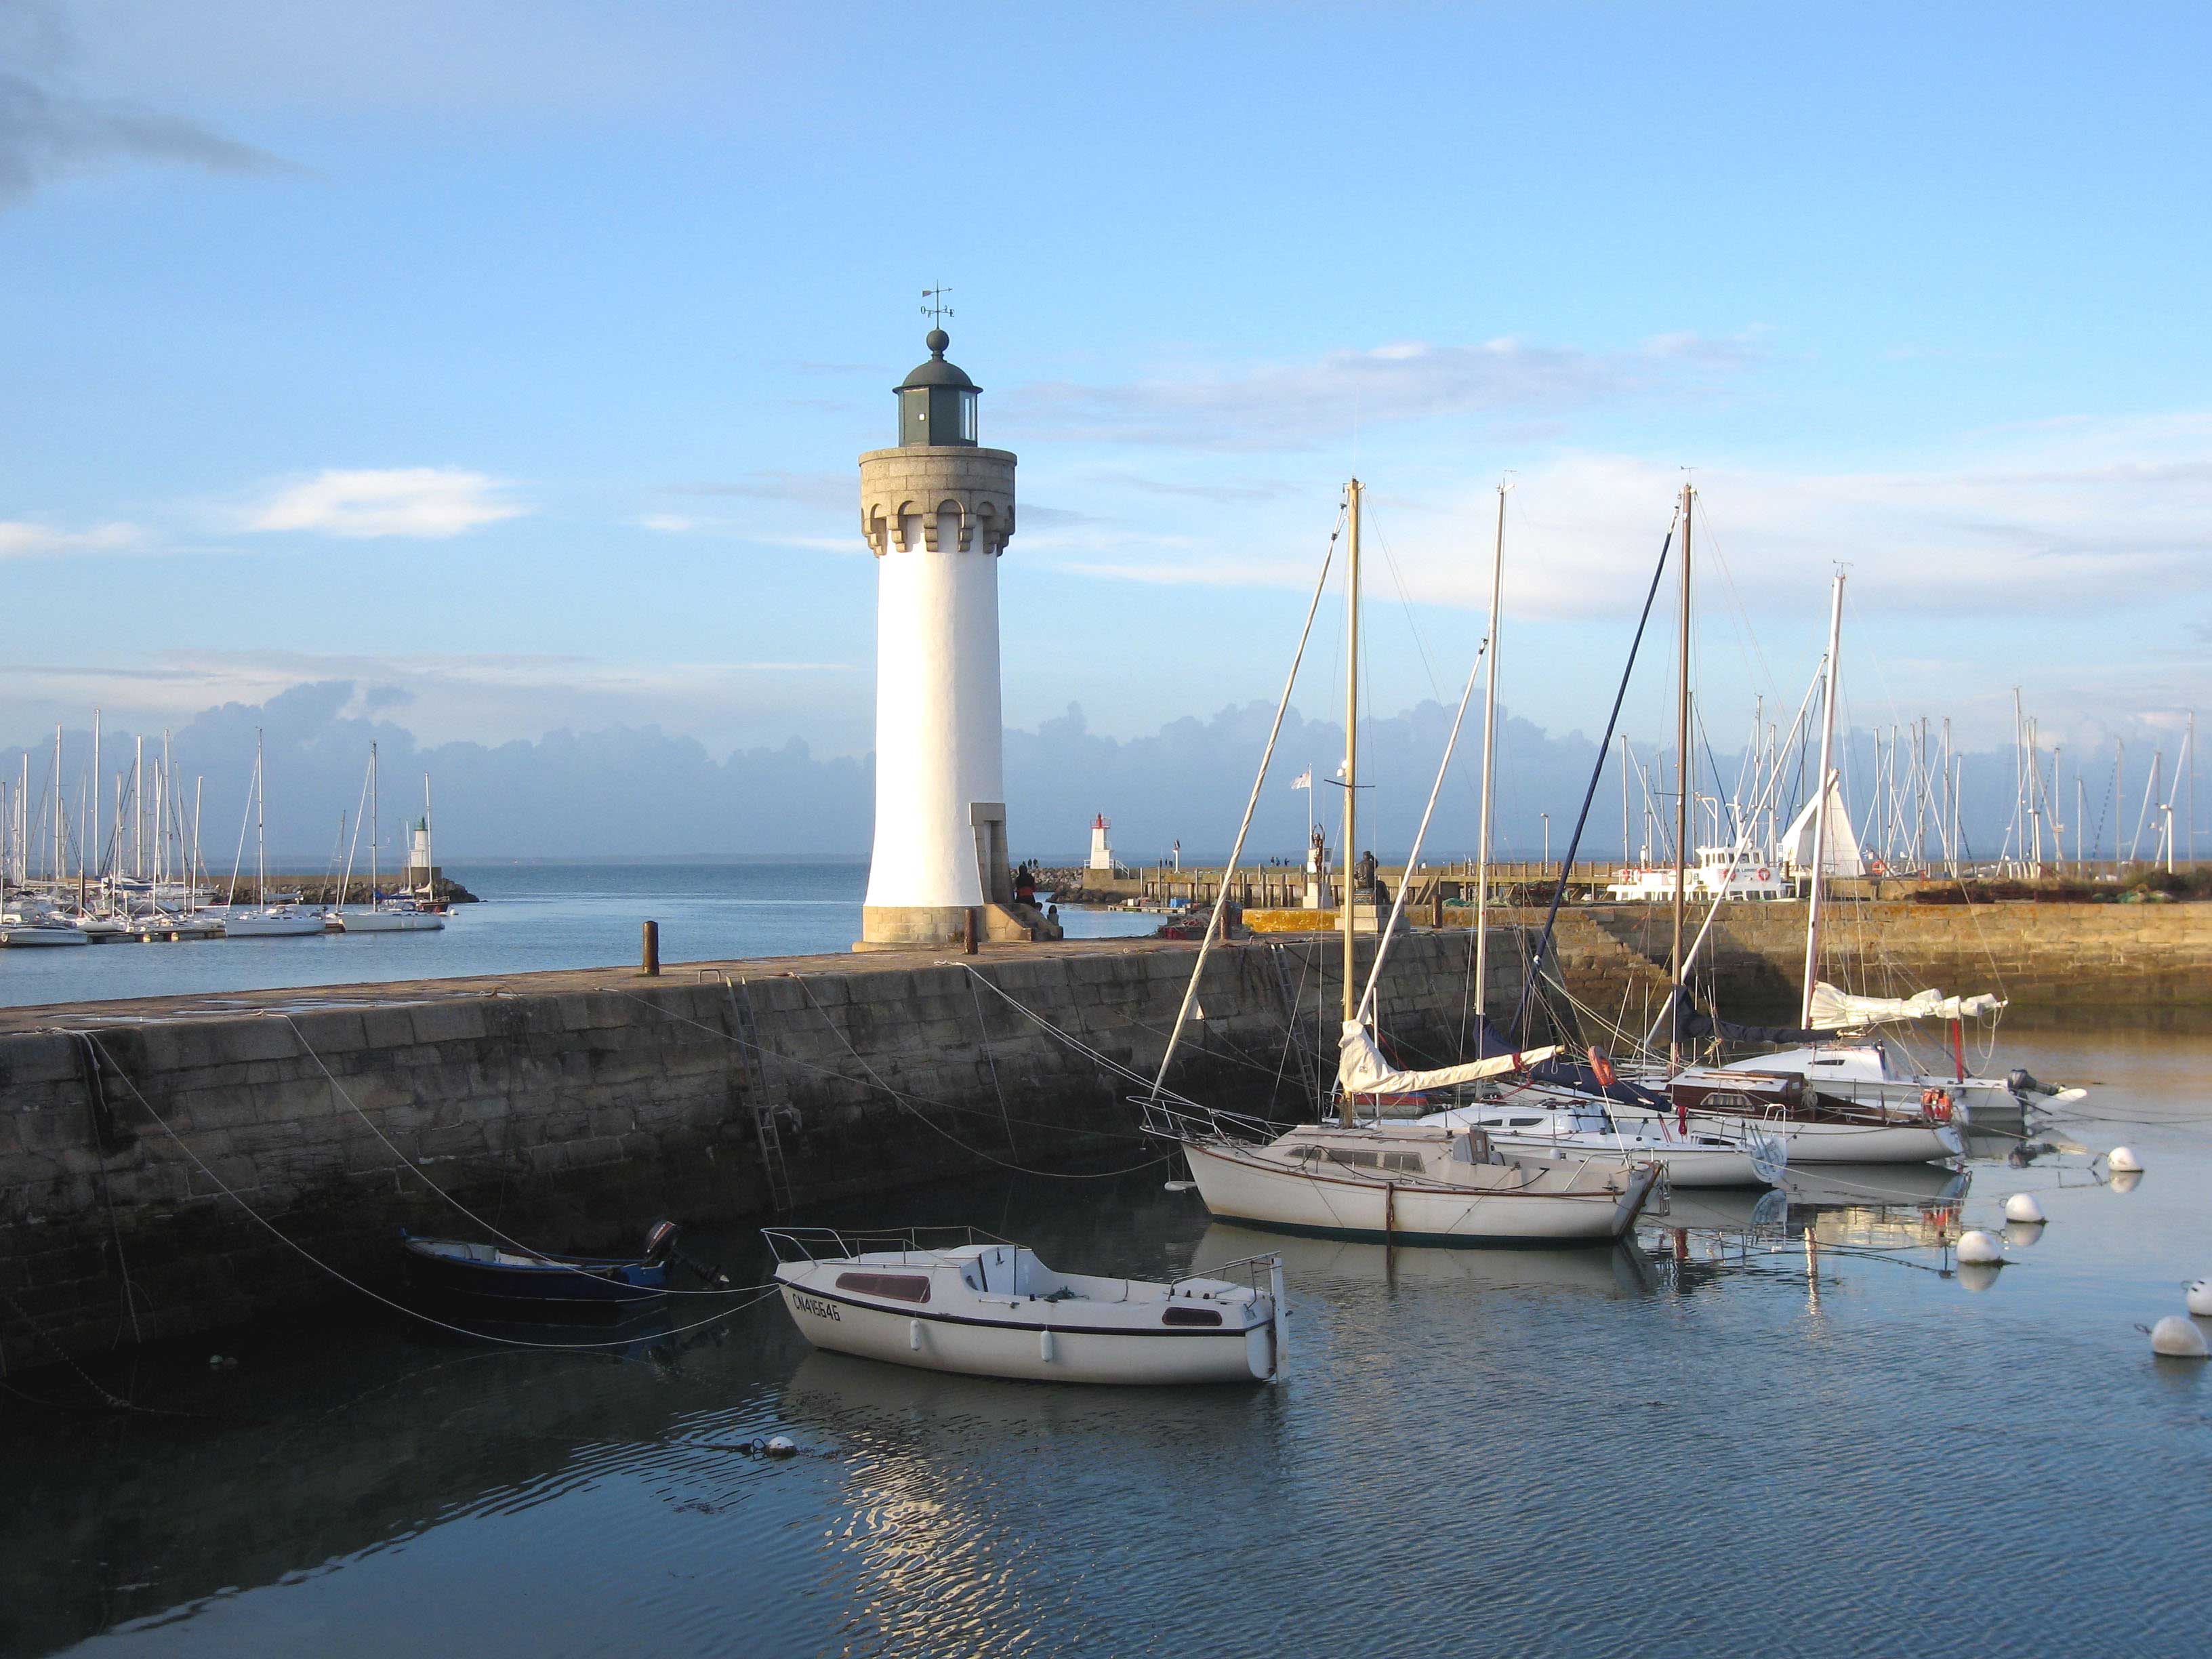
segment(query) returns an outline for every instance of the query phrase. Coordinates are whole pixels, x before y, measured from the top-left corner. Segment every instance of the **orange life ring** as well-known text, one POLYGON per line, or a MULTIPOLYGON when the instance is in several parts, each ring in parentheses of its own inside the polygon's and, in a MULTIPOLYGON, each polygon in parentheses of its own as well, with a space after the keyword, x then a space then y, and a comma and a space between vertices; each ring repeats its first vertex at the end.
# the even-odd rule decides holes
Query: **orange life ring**
POLYGON ((1769 881, 1771 878, 1771 873, 1770 868, 1762 866, 1756 872, 1756 879, 1762 883, 1769 881))
POLYGON ((1944 1123, 1950 1121, 1953 1115, 1953 1103, 1948 1092, 1940 1089, 1931 1088, 1923 1090, 1921 1103, 1928 1116, 1936 1122, 1944 1123))

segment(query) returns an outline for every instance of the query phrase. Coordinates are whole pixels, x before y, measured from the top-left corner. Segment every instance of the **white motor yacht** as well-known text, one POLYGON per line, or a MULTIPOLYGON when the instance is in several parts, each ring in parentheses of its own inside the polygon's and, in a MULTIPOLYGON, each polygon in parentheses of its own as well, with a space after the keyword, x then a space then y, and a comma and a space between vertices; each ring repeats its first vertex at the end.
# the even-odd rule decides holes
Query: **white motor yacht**
POLYGON ((1946 1098, 1914 1099, 1904 1103, 1854 1100, 1829 1093, 1799 1074, 1762 1070, 1698 1067, 1686 1070, 1668 1084, 1668 1091, 1686 1127, 1725 1130, 1751 1125, 1784 1139, 1792 1167, 1810 1164, 1915 1164, 1961 1156, 1969 1113, 1962 1103, 1946 1098))
POLYGON ((1853 1101, 1904 1109, 1942 1096, 1966 1112, 1988 1109, 2009 1114, 2046 1100, 2070 1101, 2086 1097, 2086 1089, 2051 1089, 2021 1069, 2002 1079, 1968 1074, 1962 1063, 1946 1073, 1924 1073, 1902 1063, 1894 1046, 1878 1037, 1839 1036, 1834 1042, 1791 1048, 1729 1063, 1723 1070, 1799 1073, 1823 1093, 1853 1101))
POLYGON ((1055 1273, 1028 1249, 963 1228, 943 1248, 927 1247, 916 1233, 870 1237, 819 1229, 767 1229, 785 1304, 802 1334, 817 1347, 926 1370, 1033 1381, 1152 1385, 1267 1382, 1280 1374, 1288 1350, 1280 1257, 1265 1255, 1213 1269, 1212 1275, 1164 1282, 1055 1273))
POLYGON ((0 946, 22 948, 85 945, 91 941, 84 930, 58 916, 15 912, 0 915, 0 946))

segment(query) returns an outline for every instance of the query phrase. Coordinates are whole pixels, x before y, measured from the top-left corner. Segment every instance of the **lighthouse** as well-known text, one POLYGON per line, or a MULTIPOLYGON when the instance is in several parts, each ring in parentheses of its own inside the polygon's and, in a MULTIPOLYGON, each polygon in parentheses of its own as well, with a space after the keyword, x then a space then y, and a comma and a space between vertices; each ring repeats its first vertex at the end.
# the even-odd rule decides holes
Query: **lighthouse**
POLYGON ((1015 454, 978 444, 978 386, 945 356, 950 337, 939 326, 925 338, 930 356, 896 388, 898 445, 860 456, 861 526, 878 574, 874 840, 860 949, 936 948, 963 939, 972 921, 979 938, 1014 942, 1060 933, 1031 906, 1017 906, 1012 885, 1003 780, 998 562, 1015 530, 1015 454))

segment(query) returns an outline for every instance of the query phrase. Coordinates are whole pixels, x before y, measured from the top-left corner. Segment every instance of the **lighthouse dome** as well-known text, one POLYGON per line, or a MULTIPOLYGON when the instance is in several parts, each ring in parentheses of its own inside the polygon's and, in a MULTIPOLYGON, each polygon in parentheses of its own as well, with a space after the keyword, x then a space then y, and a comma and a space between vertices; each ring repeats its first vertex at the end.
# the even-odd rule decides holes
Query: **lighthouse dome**
POLYGON ((925 339, 932 357, 912 370, 896 390, 900 406, 900 447, 976 445, 976 398, 980 389, 965 372, 945 358, 951 337, 942 328, 933 328, 925 339))

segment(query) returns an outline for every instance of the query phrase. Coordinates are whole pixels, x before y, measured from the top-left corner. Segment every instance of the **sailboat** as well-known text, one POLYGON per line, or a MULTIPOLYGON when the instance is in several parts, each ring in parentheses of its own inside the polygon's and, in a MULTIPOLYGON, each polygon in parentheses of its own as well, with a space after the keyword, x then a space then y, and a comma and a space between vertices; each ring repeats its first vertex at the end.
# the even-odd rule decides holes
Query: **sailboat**
POLYGON ((1816 1046, 1823 1033, 1813 1026, 1815 1002, 1823 988, 1817 975, 1832 801, 1839 804, 1833 755, 1844 575, 1839 568, 1834 576, 1824 696, 1823 726, 1810 841, 1809 888, 1801 1025, 1794 1029, 1745 1028, 1694 1013, 1688 1001, 1678 899, 1670 1020, 1670 1077, 1666 1088, 1682 1127, 1723 1127, 1752 1122, 1786 1139, 1791 1163, 1919 1163, 1960 1156, 1970 1113, 1964 1098, 1935 1085, 1893 1099, 1878 1091, 1847 1093, 1824 1086, 1839 1064, 1816 1046), (1789 1048, 1715 1067, 1680 1067, 1683 1040, 1706 1036, 1816 1045, 1789 1048))
MULTIPOLYGON (((1579 1157, 1626 1168, 1653 1163, 1664 1170, 1671 1188, 1775 1185, 1786 1170, 1787 1149, 1781 1139, 1753 1125, 1692 1128, 1665 1113, 1663 1099, 1632 1085, 1623 1086, 1602 1057, 1594 1057, 1590 1069, 1548 1065, 1528 1079, 1479 1086, 1478 1098, 1420 1117, 1419 1123, 1484 1133, 1495 1149, 1510 1155, 1563 1160, 1579 1157)), ((1487 1018, 1487 908, 1504 539, 1505 485, 1500 485, 1492 591, 1485 750, 1479 824, 1476 963, 1472 979, 1474 1020, 1483 1051, 1510 1052, 1511 1045, 1497 1036, 1487 1018)), ((1687 607, 1692 492, 1686 485, 1678 516, 1683 605, 1687 607)), ((1673 872, 1677 907, 1675 952, 1680 957, 1679 901, 1685 875, 1679 859, 1673 872)), ((1687 654, 1683 653, 1680 712, 1687 732, 1687 654)), ((1571 845, 1565 862, 1571 870, 1576 849, 1571 845)))
MULTIPOLYGON (((1405 895, 1377 936, 1377 957, 1366 996, 1359 991, 1356 962, 1358 904, 1351 874, 1357 836, 1359 570, 1362 484, 1355 478, 1347 485, 1346 754, 1343 769, 1342 1002, 1335 1121, 1297 1126, 1278 1134, 1275 1125, 1170 1095, 1164 1084, 1223 915, 1218 898, 1152 1091, 1140 1101, 1147 1132, 1180 1144, 1203 1202, 1215 1218, 1274 1231, 1390 1244, 1441 1246, 1557 1244, 1616 1241, 1632 1227, 1660 1176, 1656 1164, 1518 1157, 1497 1150, 1481 1128, 1359 1118, 1360 1097, 1425 1092, 1508 1074, 1556 1052, 1547 1048, 1424 1071, 1399 1070, 1382 1056, 1364 1017, 1405 895)), ((1326 562, 1219 894, 1233 891, 1233 878, 1328 574, 1326 562)))
MULTIPOLYGON (((257 848, 257 890, 255 908, 228 910, 223 921, 224 936, 228 939, 319 936, 326 930, 322 915, 298 903, 270 904, 266 883, 264 770, 262 732, 257 727, 256 760, 252 781, 252 799, 257 848)), ((235 862, 231 891, 235 892, 238 874, 235 862)))
POLYGON ((65 830, 62 804, 62 729, 56 727, 52 781, 49 792, 52 799, 51 898, 34 896, 28 890, 28 849, 30 836, 28 749, 23 758, 23 779, 16 800, 18 817, 13 835, 16 884, 11 908, 0 912, 0 947, 37 947, 85 945, 90 941, 87 932, 58 912, 57 904, 64 891, 65 830))
POLYGON ((411 898, 387 898, 381 895, 378 843, 380 823, 378 805, 379 746, 373 742, 365 785, 372 830, 370 903, 365 910, 349 908, 345 902, 352 871, 350 854, 337 905, 327 918, 343 932, 349 933, 392 933, 441 930, 446 924, 442 916, 423 909, 411 898))

